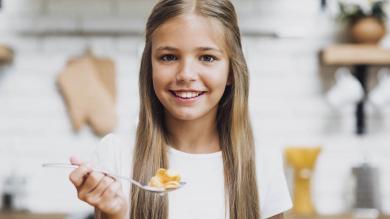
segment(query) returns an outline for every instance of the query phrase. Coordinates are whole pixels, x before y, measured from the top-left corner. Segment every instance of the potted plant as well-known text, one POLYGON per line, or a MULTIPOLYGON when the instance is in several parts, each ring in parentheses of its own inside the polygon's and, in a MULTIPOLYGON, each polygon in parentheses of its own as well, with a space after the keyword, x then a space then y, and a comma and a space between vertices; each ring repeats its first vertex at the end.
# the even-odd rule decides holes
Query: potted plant
POLYGON ((376 44, 383 38, 386 33, 386 23, 387 15, 385 10, 386 0, 339 0, 339 10, 338 19, 348 23, 349 33, 352 39, 357 43, 376 44))

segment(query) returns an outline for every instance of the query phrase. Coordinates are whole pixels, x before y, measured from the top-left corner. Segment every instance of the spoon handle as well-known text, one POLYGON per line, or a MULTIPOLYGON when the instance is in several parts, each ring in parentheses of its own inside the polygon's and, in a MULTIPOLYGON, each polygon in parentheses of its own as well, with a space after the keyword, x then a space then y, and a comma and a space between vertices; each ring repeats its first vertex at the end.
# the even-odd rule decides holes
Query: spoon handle
MULTIPOLYGON (((92 168, 92 170, 118 179, 122 179, 128 181, 141 188, 145 187, 140 183, 139 182, 127 177, 111 173, 108 172, 101 169, 92 168)), ((41 167, 47 167, 62 168, 66 168, 75 169, 79 167, 79 165, 75 165, 66 163, 45 163, 41 165, 43 166, 41 167)))

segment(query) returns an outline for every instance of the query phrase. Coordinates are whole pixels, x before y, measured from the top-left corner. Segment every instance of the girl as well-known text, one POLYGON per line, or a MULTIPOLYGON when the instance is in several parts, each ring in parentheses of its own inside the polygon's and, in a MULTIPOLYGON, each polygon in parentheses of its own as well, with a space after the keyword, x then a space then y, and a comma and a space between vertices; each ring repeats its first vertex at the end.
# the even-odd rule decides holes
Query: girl
POLYGON ((139 79, 139 89, 141 102, 135 147, 132 151, 132 161, 131 166, 126 150, 112 134, 102 139, 103 148, 98 153, 99 163, 108 169, 114 169, 121 175, 126 174, 141 182, 148 182, 159 168, 176 169, 188 184, 180 189, 162 197, 153 193, 143 191, 113 178, 91 171, 90 167, 77 159, 71 157, 71 162, 81 166, 70 174, 70 179, 77 189, 79 198, 95 207, 96 216, 104 218, 164 219, 204 218, 208 219, 229 218, 234 219, 283 218, 283 212, 291 207, 291 203, 279 159, 276 165, 269 165, 269 161, 274 162, 275 157, 256 151, 248 113, 248 71, 242 50, 240 34, 235 11, 231 2, 227 0, 160 0, 154 8, 148 20, 146 30, 146 42, 141 63, 139 79))

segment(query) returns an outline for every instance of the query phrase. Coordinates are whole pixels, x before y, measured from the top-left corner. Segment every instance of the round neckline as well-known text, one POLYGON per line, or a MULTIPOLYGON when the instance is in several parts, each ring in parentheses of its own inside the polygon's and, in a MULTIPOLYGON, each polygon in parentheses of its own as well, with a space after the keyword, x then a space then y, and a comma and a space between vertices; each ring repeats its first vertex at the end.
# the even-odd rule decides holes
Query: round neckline
POLYGON ((174 148, 172 146, 168 146, 168 152, 172 153, 173 154, 181 157, 201 159, 206 158, 213 158, 222 157, 222 151, 213 152, 211 153, 197 154, 184 152, 174 148))

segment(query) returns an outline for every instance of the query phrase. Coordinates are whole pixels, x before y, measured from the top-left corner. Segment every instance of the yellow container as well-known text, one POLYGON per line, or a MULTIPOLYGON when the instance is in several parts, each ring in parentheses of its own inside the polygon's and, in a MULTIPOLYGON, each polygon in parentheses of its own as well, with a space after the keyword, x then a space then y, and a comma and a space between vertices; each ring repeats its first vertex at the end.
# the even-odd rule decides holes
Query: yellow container
POLYGON ((312 215, 316 213, 315 209, 313 205, 311 194, 311 179, 312 173, 314 169, 317 158, 321 150, 321 147, 290 147, 285 149, 285 155, 287 162, 294 170, 294 180, 293 203, 294 203, 293 210, 295 213, 305 215, 312 215))

